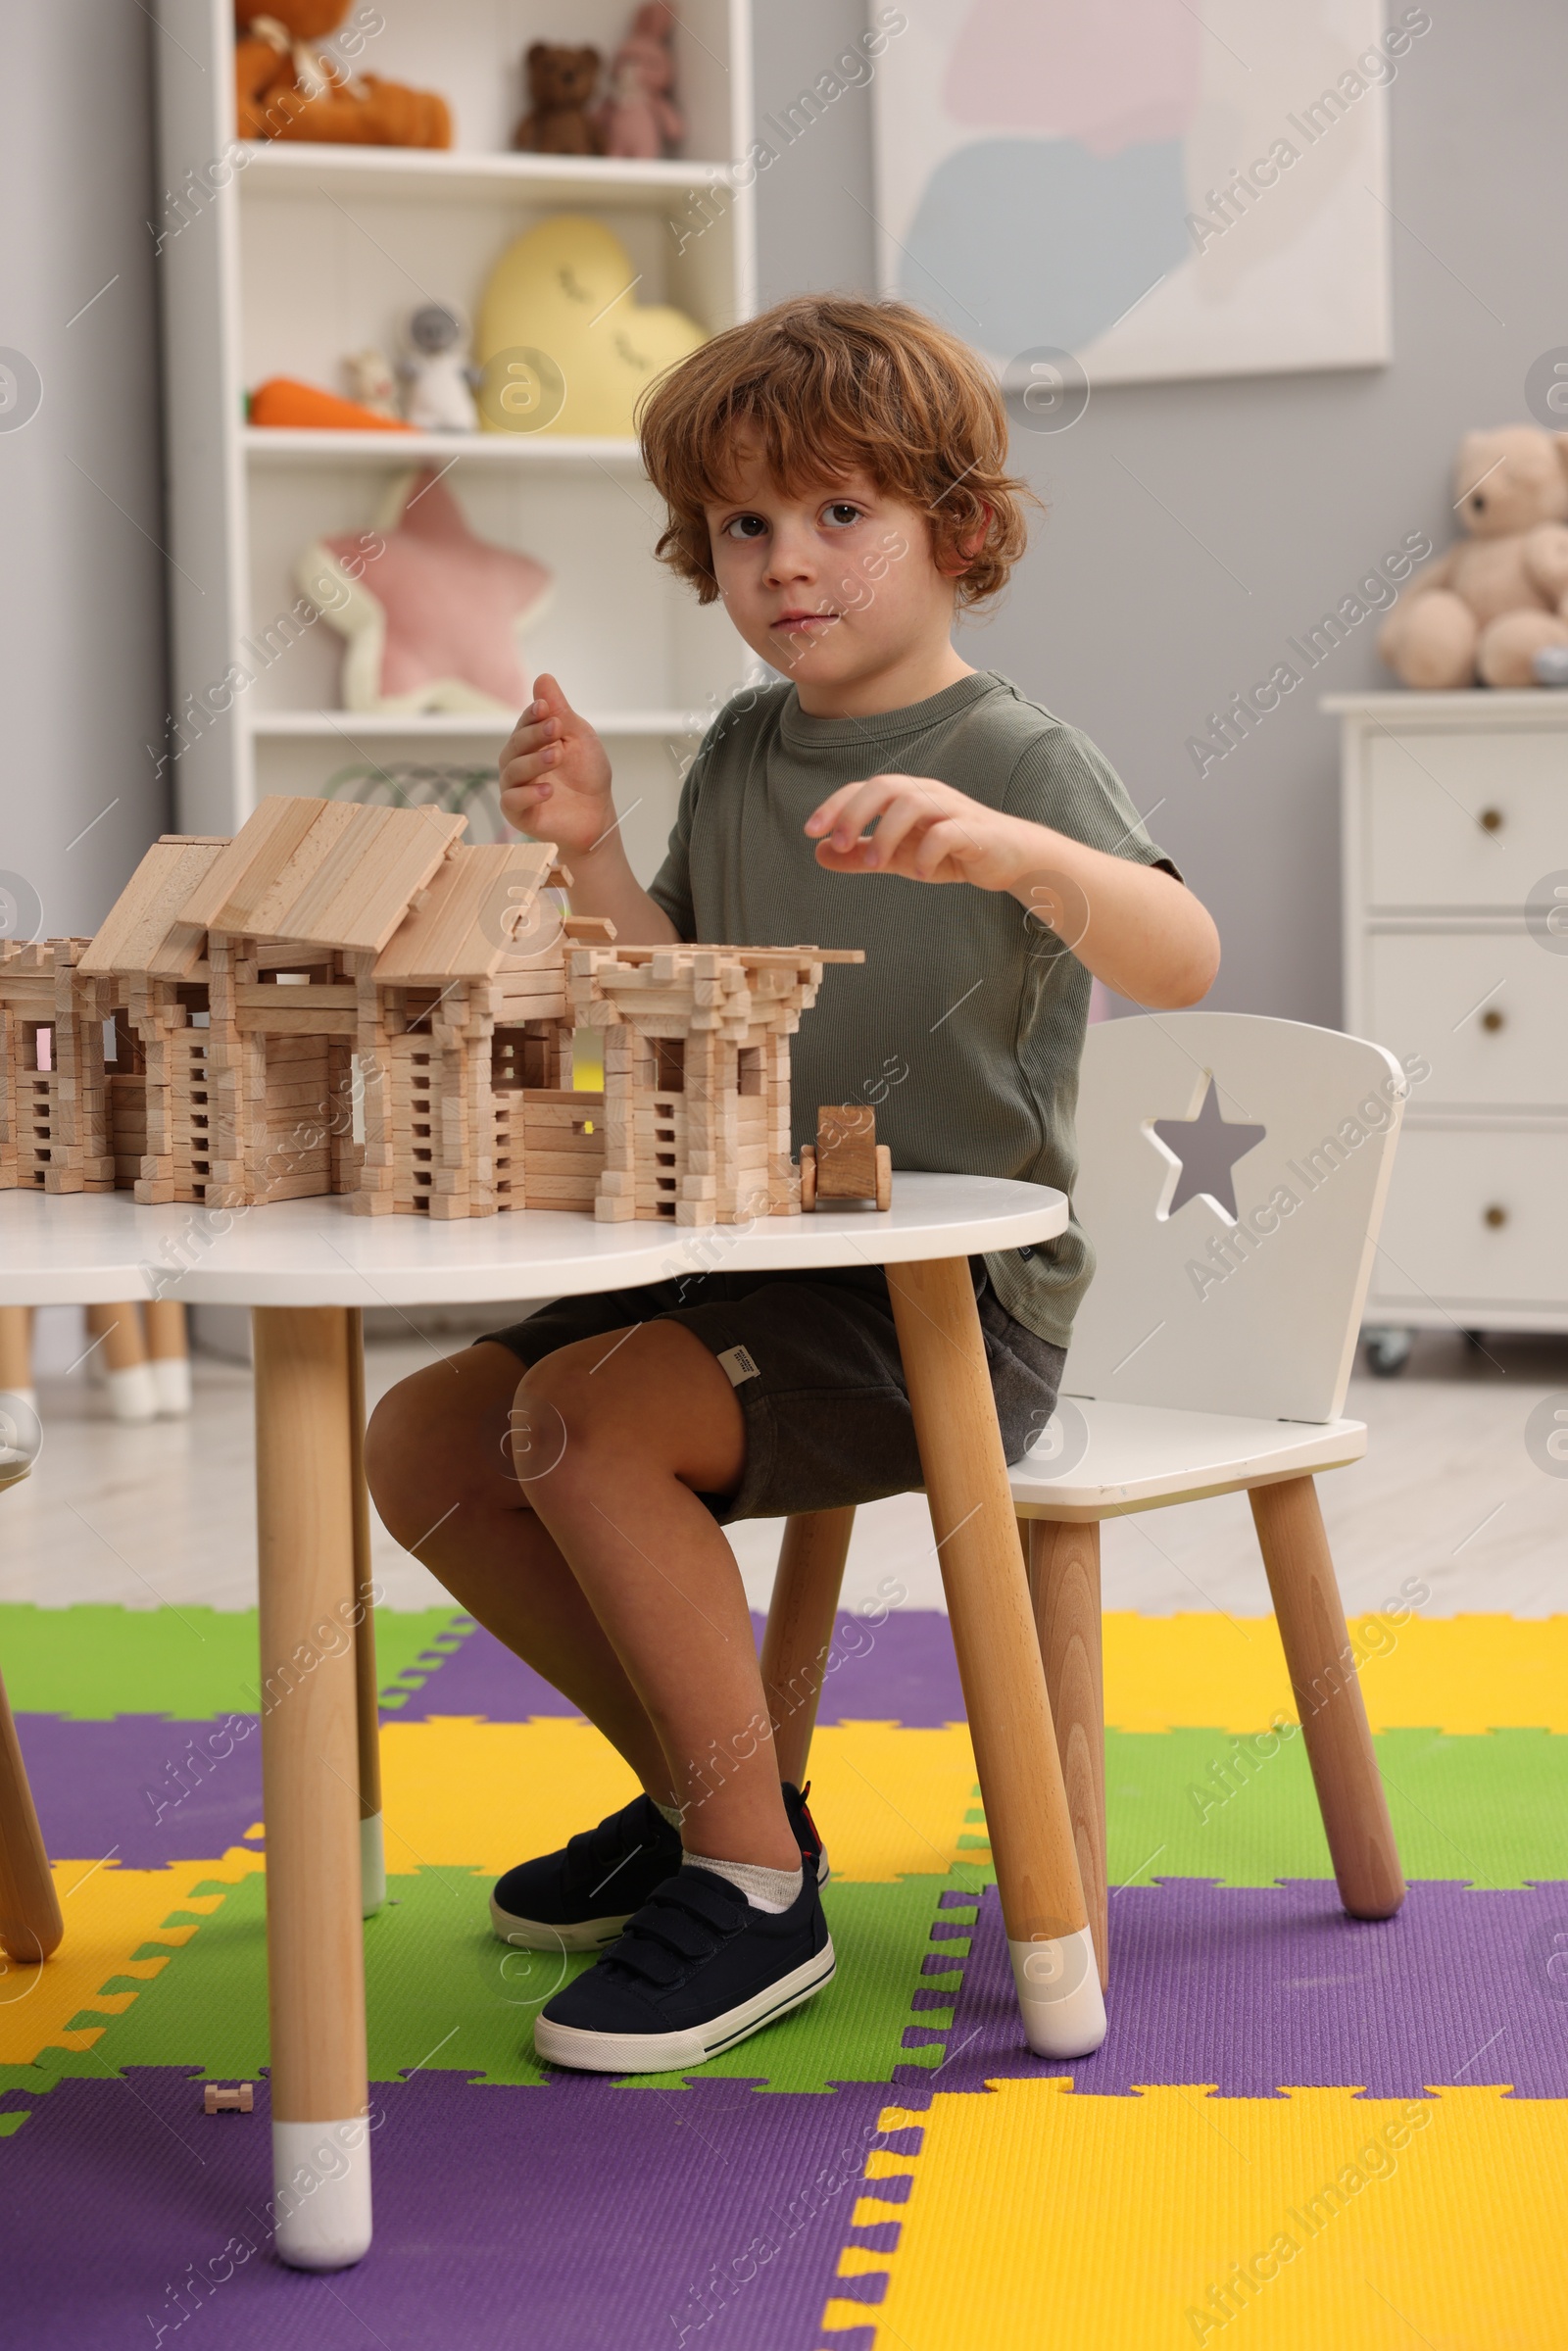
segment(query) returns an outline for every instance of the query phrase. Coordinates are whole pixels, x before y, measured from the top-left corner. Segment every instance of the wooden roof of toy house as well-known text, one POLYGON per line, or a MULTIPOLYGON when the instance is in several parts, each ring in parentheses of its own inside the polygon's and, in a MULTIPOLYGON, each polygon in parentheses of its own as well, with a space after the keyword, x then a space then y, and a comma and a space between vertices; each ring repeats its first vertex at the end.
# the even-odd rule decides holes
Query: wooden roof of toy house
POLYGON ((428 884, 466 825, 464 816, 424 808, 400 809, 274 795, 264 801, 203 877, 180 912, 184 921, 217 932, 379 954, 409 912, 411 901, 428 884))
POLYGON ((566 943, 562 918, 540 897, 553 873, 560 872, 551 843, 459 845, 439 867, 420 904, 410 912, 377 958, 372 974, 377 982, 442 985, 456 979, 492 977, 504 972, 524 971, 557 958, 566 943))
POLYGON ((182 918, 184 904, 228 844, 219 839, 164 835, 146 853, 76 966, 84 976, 132 975, 177 980, 187 977, 205 953, 205 932, 182 918))
POLYGON ((377 981, 436 984, 528 970, 558 956, 569 937, 605 934, 605 927, 560 917, 541 901, 546 886, 570 882, 550 843, 462 844, 466 818, 427 808, 396 809, 274 795, 265 799, 233 839, 166 835, 147 852, 81 959, 83 973, 183 979, 196 970, 210 931, 306 947, 372 952, 377 981))

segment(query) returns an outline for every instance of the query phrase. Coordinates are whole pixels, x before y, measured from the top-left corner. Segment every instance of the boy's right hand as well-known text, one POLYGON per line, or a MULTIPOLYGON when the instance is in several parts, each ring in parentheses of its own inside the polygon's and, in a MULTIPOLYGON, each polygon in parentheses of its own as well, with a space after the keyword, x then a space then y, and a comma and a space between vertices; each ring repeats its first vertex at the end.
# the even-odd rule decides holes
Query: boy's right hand
POLYGON ((501 810, 508 823, 538 838, 554 842, 560 850, 584 855, 609 834, 614 823, 611 765, 602 742, 588 723, 571 709, 554 676, 542 673, 534 680, 534 699, 523 711, 503 752, 500 764, 501 810))

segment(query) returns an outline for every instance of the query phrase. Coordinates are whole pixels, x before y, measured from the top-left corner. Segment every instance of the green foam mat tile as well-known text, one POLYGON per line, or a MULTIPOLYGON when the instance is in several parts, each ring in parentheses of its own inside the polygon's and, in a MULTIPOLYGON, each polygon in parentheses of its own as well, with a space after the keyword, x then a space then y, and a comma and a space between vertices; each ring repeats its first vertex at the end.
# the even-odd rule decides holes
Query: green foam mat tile
MULTIPOLYGON (((60 1609, 0 1602, 0 1659, 13 1711, 55 1714, 72 1721, 107 1720, 121 1714, 157 1715, 187 1721, 259 1710, 257 1611, 188 1607, 143 1610, 89 1604, 60 1609)), ((416 1611, 375 1611, 377 1678, 393 1705, 434 1666, 439 1655, 458 1645, 471 1620, 450 1605, 416 1611)))
MULTIPOLYGON (((1326 1878, 1332 1873, 1300 1733, 1268 1753, 1269 1735, 1259 1742, 1219 1731, 1181 1729, 1165 1733, 1106 1733, 1107 1875, 1113 1885, 1162 1878, 1206 1878, 1237 1886, 1264 1886, 1282 1879, 1326 1878)), ((1406 1878, 1462 1880, 1498 1889, 1568 1877, 1568 1737, 1523 1729, 1458 1737, 1422 1729, 1378 1733, 1373 1741, 1406 1878)))
MULTIPOLYGON (((553 2078, 532 2055, 531 2023, 544 2001, 591 1961, 508 1950, 490 1935, 486 1915, 489 1878, 454 1868, 389 1879, 389 1905, 367 1923, 366 1943, 370 2079, 387 2082, 425 2068, 456 2071, 491 2084, 539 2085, 553 2078)), ((889 2082, 900 2065, 939 2065, 949 2008, 913 2010, 914 1992, 956 1988, 965 1944, 942 1943, 955 1965, 939 1977, 921 1975, 942 1894, 960 1881, 933 1876, 883 1884, 830 1884, 823 1893, 841 1974, 819 1997, 705 2070, 783 2091, 828 2091, 836 2082, 889 2082), (922 2045, 903 2045, 911 2027, 922 2045)), ((106 2075, 136 2067, 194 2066, 216 2079, 252 2079, 268 2064, 264 1880, 259 1872, 232 1887, 202 1886, 227 1897, 152 1982, 111 1978, 99 1989, 137 1995, 118 2017, 85 2007, 71 2023, 104 2027, 90 2051, 43 2051, 36 2067, 0 2069, 0 2087, 37 2087, 64 2074, 106 2075)), ((646 2077, 649 2084, 679 2086, 680 2077, 646 2077)))

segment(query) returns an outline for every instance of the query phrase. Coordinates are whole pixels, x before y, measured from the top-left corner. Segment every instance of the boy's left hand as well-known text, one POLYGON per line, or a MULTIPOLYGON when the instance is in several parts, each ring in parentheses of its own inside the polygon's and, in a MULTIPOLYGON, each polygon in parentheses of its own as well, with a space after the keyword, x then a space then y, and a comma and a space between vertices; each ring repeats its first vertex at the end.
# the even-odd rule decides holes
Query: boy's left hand
POLYGON ((827 869, 849 873, 878 871, 929 883, 966 882, 987 890, 1005 891, 1015 886, 1028 854, 1024 833, 1041 833, 937 780, 897 774, 884 774, 843 787, 824 801, 807 821, 806 834, 816 841, 816 861, 827 869), (866 838, 866 827, 875 819, 875 833, 866 838))

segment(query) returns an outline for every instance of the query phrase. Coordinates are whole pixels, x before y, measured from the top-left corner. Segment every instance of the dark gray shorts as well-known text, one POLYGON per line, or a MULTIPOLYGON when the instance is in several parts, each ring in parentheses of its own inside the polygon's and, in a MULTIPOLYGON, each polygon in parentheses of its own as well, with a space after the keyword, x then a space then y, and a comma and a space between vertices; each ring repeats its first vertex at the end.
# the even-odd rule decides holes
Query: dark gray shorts
MULTIPOLYGON (((646 1287, 559 1300, 513 1326, 486 1335, 530 1364, 565 1345, 652 1320, 683 1322, 725 1364, 746 1416, 747 1453, 742 1483, 733 1496, 701 1496, 720 1523, 859 1504, 920 1488, 923 1479, 886 1280, 880 1268, 690 1276, 646 1287)), ((1019 1325, 999 1305, 978 1255, 969 1260, 1005 1456, 1014 1463, 1045 1427, 1054 1409, 1066 1352, 1019 1325)))

